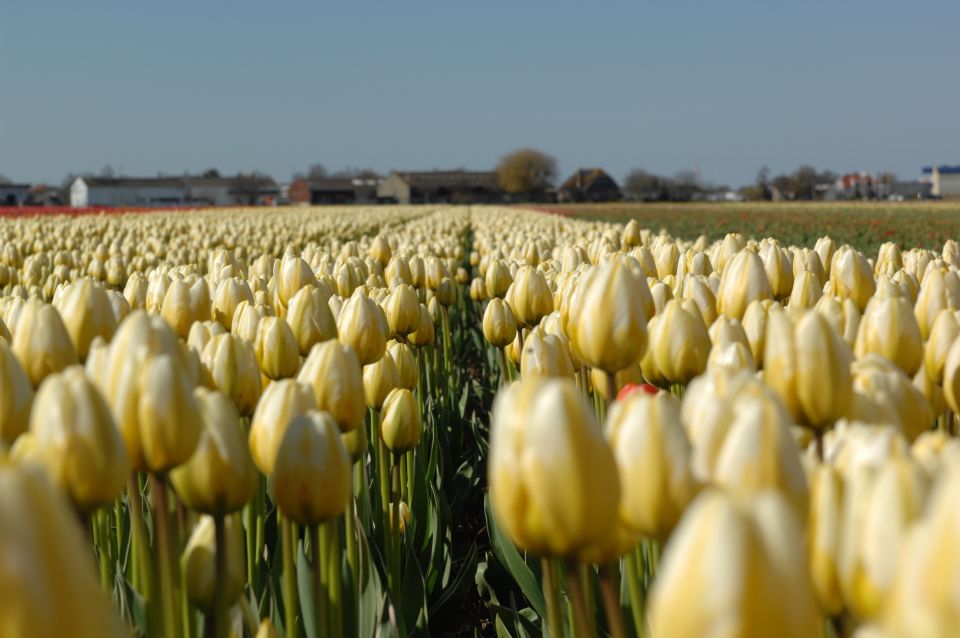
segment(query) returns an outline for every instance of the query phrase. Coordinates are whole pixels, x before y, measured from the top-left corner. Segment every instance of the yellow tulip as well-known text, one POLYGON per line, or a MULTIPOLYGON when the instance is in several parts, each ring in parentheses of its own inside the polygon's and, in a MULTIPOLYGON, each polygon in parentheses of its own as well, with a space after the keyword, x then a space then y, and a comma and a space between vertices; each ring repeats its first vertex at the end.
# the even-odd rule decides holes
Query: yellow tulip
POLYGON ((339 342, 352 347, 363 366, 379 360, 385 351, 388 330, 388 326, 383 311, 375 301, 364 296, 358 290, 345 303, 338 319, 339 342))
POLYGON ((329 306, 322 293, 318 287, 305 286, 295 293, 289 302, 286 315, 286 319, 296 338, 300 355, 305 356, 309 353, 311 348, 317 343, 337 338, 337 325, 329 306))
POLYGON ((28 636, 32 638, 120 638, 130 635, 100 586, 93 568, 89 543, 81 532, 74 514, 65 500, 38 469, 18 465, 0 458, 0 543, 7 557, 0 573, 0 589, 6 593, 0 600, 0 635, 13 637, 28 636))
POLYGON ((557 335, 545 333, 542 329, 538 328, 529 333, 524 339, 520 362, 521 375, 526 378, 539 377, 573 377, 574 373, 573 365, 568 352, 568 345, 557 335))
POLYGON ((379 361, 364 366, 363 375, 364 396, 368 407, 376 409, 380 409, 389 393, 400 386, 400 379, 398 370, 392 357, 386 353, 379 361))
POLYGON ((240 508, 252 497, 257 485, 257 474, 238 413, 231 400, 221 393, 198 388, 195 393, 204 427, 195 450, 189 460, 172 471, 171 480, 180 498, 191 509, 215 516, 223 516, 240 508))
POLYGON ((902 370, 886 359, 877 355, 869 355, 854 362, 851 367, 854 390, 870 397, 880 405, 884 413, 892 415, 908 441, 912 441, 932 426, 934 419, 933 410, 924 396, 912 383, 909 377, 903 374, 902 370))
POLYGON ((698 486, 692 474, 690 464, 691 448, 680 420, 680 402, 670 394, 662 393, 653 396, 642 393, 635 393, 612 406, 605 425, 605 434, 613 450, 619 471, 621 487, 620 519, 638 534, 664 541, 680 518, 681 514, 696 493, 698 486))
POLYGON ((846 413, 852 399, 852 383, 849 366, 852 358, 848 348, 822 316, 814 311, 806 311, 795 324, 786 312, 771 313, 768 320, 763 377, 765 382, 777 393, 797 422, 815 428, 827 428, 846 413))
POLYGON ((297 380, 313 388, 316 409, 330 413, 343 432, 351 431, 363 423, 366 410, 363 378, 360 363, 355 352, 349 347, 334 341, 327 341, 314 346, 299 372, 297 380))
MULTIPOLYGON (((615 389, 618 392, 628 384, 641 384, 645 382, 640 365, 638 364, 619 371, 614 375, 615 389)), ((611 396, 610 391, 607 374, 601 370, 597 369, 591 369, 589 375, 590 382, 594 392, 598 392, 606 401, 611 401, 615 399, 616 395, 611 396)))
POLYGON ((367 253, 377 262, 385 267, 391 260, 393 253, 389 243, 385 236, 379 235, 372 241, 367 253))
POLYGON ((80 361, 85 361, 92 340, 98 336, 109 342, 117 328, 117 322, 107 293, 90 279, 80 279, 66 287, 56 306, 73 343, 80 361))
POLYGON ((866 258, 860 253, 845 245, 838 250, 833 256, 829 276, 829 280, 832 285, 834 294, 842 298, 850 298, 862 313, 866 307, 867 303, 875 291, 876 287, 873 272, 866 258))
POLYGON ((717 297, 717 309, 719 313, 730 318, 742 319, 749 304, 756 300, 772 299, 773 293, 762 260, 755 254, 749 251, 743 250, 734 256, 728 265, 724 268, 717 297))
POLYGON ((485 281, 481 278, 475 278, 470 281, 469 292, 470 299, 475 302, 482 302, 488 298, 485 281))
POLYGON ((920 367, 923 354, 923 346, 918 325, 908 301, 898 297, 876 298, 869 303, 861 321, 854 351, 857 357, 861 358, 871 353, 880 354, 901 368, 905 374, 912 376, 920 367))
POLYGON ((686 384, 705 369, 711 346, 709 335, 698 312, 685 309, 678 300, 668 302, 650 333, 650 345, 656 367, 664 378, 670 383, 686 384))
POLYGON ((37 392, 35 405, 30 418, 30 430, 35 451, 34 458, 41 463, 55 484, 65 492, 80 511, 89 512, 115 501, 125 485, 129 467, 124 445, 106 402, 80 366, 72 366, 59 373, 48 376, 37 392))
POLYGON ((829 465, 817 465, 812 474, 810 493, 810 511, 807 544, 811 576, 821 609, 826 615, 837 616, 843 611, 843 602, 840 591, 838 568, 842 530, 843 480, 837 471, 829 465))
POLYGON ((269 385, 264 391, 251 420, 249 439, 249 446, 253 460, 260 472, 267 476, 273 476, 277 451, 291 419, 315 408, 315 397, 309 385, 289 379, 284 379, 269 385))
POLYGON ((413 288, 405 284, 398 284, 389 294, 383 308, 387 318, 391 334, 397 336, 404 337, 417 329, 420 321, 419 312, 419 301, 416 293, 413 288))
POLYGON ((394 360, 399 377, 400 386, 412 391, 416 389, 419 381, 419 370, 416 355, 412 347, 407 344, 399 342, 393 342, 388 345, 386 357, 388 355, 394 360))
POLYGON ((822 295, 822 285, 815 274, 806 270, 802 270, 795 278, 789 300, 789 307, 792 308, 804 309, 813 308, 822 295))
POLYGON ((34 394, 29 379, 15 356, 5 341, 0 340, 0 443, 4 448, 13 444, 17 437, 27 431, 34 394))
POLYGON ((59 313, 55 307, 32 298, 24 307, 17 321, 11 349, 18 359, 34 388, 38 387, 48 375, 62 370, 71 365, 78 363, 77 353, 59 313))
POLYGON ((240 596, 246 582, 246 574, 244 568, 244 545, 243 528, 238 514, 225 517, 225 535, 226 569, 222 579, 218 580, 216 572, 216 554, 218 550, 215 538, 215 522, 212 516, 202 515, 192 531, 181 558, 182 567, 187 595, 190 601, 208 613, 213 613, 217 590, 222 590, 227 604, 232 605, 240 596))
POLYGON ((544 276, 540 271, 530 267, 524 267, 518 270, 514 281, 506 294, 505 298, 519 323, 527 327, 535 326, 542 317, 553 311, 553 296, 544 276))
POLYGON ((287 307, 294 296, 302 287, 316 285, 316 279, 308 264, 300 257, 290 257, 282 260, 278 273, 278 279, 277 292, 282 304, 287 307))
POLYGON ((517 328, 513 313, 508 303, 502 299, 494 297, 488 304, 483 316, 483 330, 485 338, 494 346, 498 348, 504 348, 515 339, 517 334, 517 328))
POLYGON ((760 254, 771 288, 774 299, 786 299, 790 297, 794 286, 794 274, 792 265, 786 253, 776 244, 770 242, 760 254))
POLYGON ((227 331, 231 330, 236 309, 240 302, 244 300, 252 304, 254 300, 253 294, 247 282, 241 279, 232 277, 221 281, 216 290, 212 303, 213 319, 219 322, 227 331))
POLYGON ((381 436, 388 449, 394 452, 402 452, 415 448, 422 434, 422 424, 417 401, 415 397, 409 390, 402 388, 395 388, 389 392, 383 403, 380 418, 380 428, 381 436))
POLYGON ((648 319, 644 300, 651 296, 645 280, 631 271, 622 260, 612 259, 587 272, 581 279, 571 301, 570 317, 567 329, 575 356, 588 366, 601 369, 611 374, 639 362, 647 346, 646 323, 648 319))
POLYGON ((174 279, 170 284, 163 299, 160 312, 162 317, 181 338, 187 338, 194 322, 211 320, 211 302, 209 290, 204 279, 198 279, 191 284, 182 279, 174 279))
POLYGON ((266 377, 272 380, 293 377, 299 369, 299 344, 289 324, 283 319, 275 317, 264 317, 259 323, 254 344, 255 355, 261 371, 266 377))
POLYGON ((246 416, 251 415, 261 394, 261 382, 256 353, 251 343, 231 334, 224 334, 213 337, 204 348, 201 358, 209 386, 219 390, 232 399, 241 415, 246 416))
POLYGON ((491 504, 498 523, 510 539, 520 548, 543 556, 572 557, 587 548, 610 545, 618 516, 620 488, 614 456, 590 408, 572 381, 555 379, 527 379, 503 389, 495 401, 492 416, 488 474, 491 504))
POLYGON ((801 528, 782 499, 766 493, 749 503, 737 504, 720 492, 710 489, 699 496, 685 514, 665 552, 648 602, 651 635, 674 638, 698 638, 714 635, 736 638, 814 638, 822 636, 822 625, 806 566, 801 528))
POLYGON ((956 285, 957 275, 953 273, 944 274, 940 269, 933 269, 923 278, 918 296, 914 306, 914 312, 920 329, 921 335, 924 340, 929 338, 935 320, 942 310, 948 309, 953 310, 960 308, 960 297, 955 289, 956 285))
POLYGON ((435 337, 434 325, 430 313, 425 305, 420 304, 419 311, 419 322, 417 330, 408 335, 408 339, 410 343, 417 347, 422 347, 434 343, 435 337))
POLYGON ((925 371, 935 383, 939 384, 943 383, 945 361, 950 348, 960 335, 960 322, 955 311, 944 309, 939 312, 931 327, 928 339, 924 345, 923 359, 925 371))
POLYGON ((327 412, 310 411, 291 419, 277 452, 274 475, 274 492, 277 504, 283 514, 298 523, 311 527, 338 517, 344 511, 351 496, 352 466, 351 459, 341 439, 338 425, 327 412))
POLYGON ((775 304, 772 300, 752 301, 747 307, 741 321, 741 325, 747 338, 750 348, 758 369, 763 367, 763 355, 765 348, 766 329, 769 310, 775 304))

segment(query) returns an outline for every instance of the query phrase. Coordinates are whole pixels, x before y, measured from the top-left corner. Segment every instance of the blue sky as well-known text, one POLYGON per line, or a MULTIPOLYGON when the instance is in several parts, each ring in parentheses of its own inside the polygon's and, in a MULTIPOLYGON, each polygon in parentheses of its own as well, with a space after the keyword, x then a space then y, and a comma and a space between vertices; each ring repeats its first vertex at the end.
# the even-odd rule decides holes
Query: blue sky
POLYGON ((59 182, 67 172, 97 171, 108 164, 130 176, 219 168, 223 172, 259 169, 283 180, 314 162, 379 170, 493 166, 503 152, 530 145, 555 155, 564 174, 580 166, 604 166, 618 180, 633 166, 665 174, 696 167, 708 182, 747 184, 764 164, 779 173, 805 163, 836 170, 892 170, 904 177, 918 177, 922 164, 960 162, 960 2, 815 1, 807 2, 491 2, 45 2, 41 0, 4 0, 0 14, 0 173, 14 180, 59 182))

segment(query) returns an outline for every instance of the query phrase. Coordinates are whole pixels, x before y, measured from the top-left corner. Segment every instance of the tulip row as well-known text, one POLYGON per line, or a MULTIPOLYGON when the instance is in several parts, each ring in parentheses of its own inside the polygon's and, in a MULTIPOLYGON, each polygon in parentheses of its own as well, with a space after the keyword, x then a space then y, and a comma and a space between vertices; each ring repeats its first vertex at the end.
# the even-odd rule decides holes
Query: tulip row
POLYGON ((3 635, 308 636, 432 635, 456 631, 514 635, 791 636, 951 636, 960 624, 951 538, 957 531, 960 385, 960 246, 950 240, 939 253, 884 244, 874 257, 824 237, 808 248, 732 234, 719 241, 685 240, 639 227, 586 222, 515 209, 385 207, 364 209, 219 210, 69 218, 43 217, 0 221, 0 509, 0 536, 18 557, 9 582, 33 582, 1 606, 3 635), (51 528, 70 538, 54 549, 51 528))

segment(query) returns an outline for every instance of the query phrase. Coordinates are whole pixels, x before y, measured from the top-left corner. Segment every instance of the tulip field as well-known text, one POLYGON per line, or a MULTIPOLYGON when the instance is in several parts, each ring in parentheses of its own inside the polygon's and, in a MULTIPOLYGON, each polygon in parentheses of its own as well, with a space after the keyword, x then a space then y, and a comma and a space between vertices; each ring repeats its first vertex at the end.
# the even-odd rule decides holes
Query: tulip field
POLYGON ((812 208, 790 226, 785 210, 703 213, 696 219, 639 208, 560 208, 549 212, 492 206, 420 206, 206 209, 4 217, 0 227, 0 637, 289 637, 471 636, 579 638, 956 638, 960 631, 960 246, 949 209, 933 205, 901 217, 869 207, 812 208))

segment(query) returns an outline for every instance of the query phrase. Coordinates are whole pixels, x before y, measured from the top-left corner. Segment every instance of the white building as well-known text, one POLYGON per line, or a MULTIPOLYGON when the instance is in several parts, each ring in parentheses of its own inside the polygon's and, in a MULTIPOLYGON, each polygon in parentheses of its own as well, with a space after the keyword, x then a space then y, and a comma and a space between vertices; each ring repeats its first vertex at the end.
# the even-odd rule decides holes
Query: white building
POLYGON ((929 179, 931 186, 931 194, 938 197, 960 197, 960 165, 950 166, 946 165, 934 166, 923 167, 923 173, 925 177, 929 179))
POLYGON ((209 206, 235 206, 272 204, 280 191, 271 177, 238 175, 234 177, 197 177, 113 178, 78 177, 70 186, 70 206, 75 207, 153 207, 202 205, 209 206))

